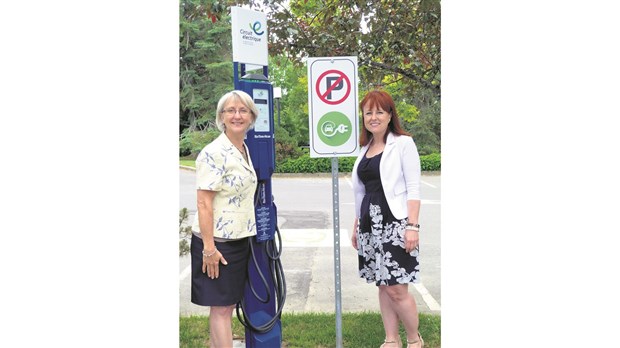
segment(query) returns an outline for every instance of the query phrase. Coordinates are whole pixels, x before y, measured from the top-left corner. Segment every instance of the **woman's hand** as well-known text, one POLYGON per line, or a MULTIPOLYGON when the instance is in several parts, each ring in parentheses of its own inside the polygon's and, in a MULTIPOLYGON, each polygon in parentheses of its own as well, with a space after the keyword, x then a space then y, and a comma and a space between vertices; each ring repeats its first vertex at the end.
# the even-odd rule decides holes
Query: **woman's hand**
POLYGON ((418 231, 410 230, 405 230, 404 243, 405 241, 405 251, 408 253, 412 252, 419 244, 419 233, 418 231))
POLYGON ((357 238, 357 231, 355 230, 354 229, 352 234, 351 241, 352 245, 356 250, 358 249, 357 238))
POLYGON ((357 230, 358 220, 356 217, 354 224, 351 240, 352 245, 356 250, 358 249, 357 236, 357 230))
POLYGON ((202 272, 205 273, 206 271, 208 278, 215 279, 219 277, 219 264, 221 261, 223 265, 227 265, 227 261, 223 257, 221 253, 216 249, 214 253, 206 256, 210 254, 203 254, 203 259, 202 272))

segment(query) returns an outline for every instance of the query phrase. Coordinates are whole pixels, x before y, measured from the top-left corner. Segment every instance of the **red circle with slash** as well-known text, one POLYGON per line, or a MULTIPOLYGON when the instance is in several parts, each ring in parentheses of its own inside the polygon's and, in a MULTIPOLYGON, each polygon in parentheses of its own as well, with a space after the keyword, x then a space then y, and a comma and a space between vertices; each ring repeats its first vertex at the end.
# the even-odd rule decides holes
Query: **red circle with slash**
POLYGON ((319 98, 324 102, 331 105, 336 105, 341 103, 347 99, 351 91, 351 84, 349 78, 345 74, 338 70, 332 69, 333 70, 328 70, 321 74, 317 80, 316 85, 316 92, 319 98), (346 90, 345 96, 339 100, 331 101, 325 97, 344 79, 347 85, 346 90), (326 93, 321 94, 319 87, 323 78, 327 75, 335 73, 339 75, 339 77, 335 83, 330 86, 325 92, 326 93))

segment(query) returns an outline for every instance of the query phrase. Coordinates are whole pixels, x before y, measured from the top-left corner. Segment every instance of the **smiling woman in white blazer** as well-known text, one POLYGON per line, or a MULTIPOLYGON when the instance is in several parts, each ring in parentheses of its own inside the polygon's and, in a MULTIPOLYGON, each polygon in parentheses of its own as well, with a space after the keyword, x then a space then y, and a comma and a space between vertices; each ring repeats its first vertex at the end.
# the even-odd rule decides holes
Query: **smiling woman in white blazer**
POLYGON ((360 138, 361 151, 353 166, 352 179, 355 202, 355 217, 352 239, 353 248, 358 249, 359 275, 369 283, 374 282, 378 288, 381 313, 386 336, 381 348, 401 347, 401 340, 399 336, 399 322, 403 322, 407 335, 407 348, 423 347, 424 343, 418 331, 419 322, 417 308, 414 297, 408 292, 408 284, 419 282, 419 243, 420 177, 421 173, 419 155, 412 137, 401 128, 395 104, 391 96, 384 91, 375 90, 368 93, 360 103, 363 121, 363 127, 360 138))
MULTIPOLYGON (((395 217, 400 219, 409 217, 407 205, 407 201, 412 200, 420 201, 420 177, 421 173, 419 155, 415 144, 410 136, 400 135, 395 135, 391 132, 388 132, 382 157, 380 163, 380 173, 384 191, 387 201, 392 212, 395 217)), ((357 168, 363 156, 368 149, 369 143, 361 148, 361 154, 357 159, 353 167, 352 176, 355 198, 356 215, 360 217, 360 210, 361 202, 365 194, 365 188, 357 174, 357 168)))

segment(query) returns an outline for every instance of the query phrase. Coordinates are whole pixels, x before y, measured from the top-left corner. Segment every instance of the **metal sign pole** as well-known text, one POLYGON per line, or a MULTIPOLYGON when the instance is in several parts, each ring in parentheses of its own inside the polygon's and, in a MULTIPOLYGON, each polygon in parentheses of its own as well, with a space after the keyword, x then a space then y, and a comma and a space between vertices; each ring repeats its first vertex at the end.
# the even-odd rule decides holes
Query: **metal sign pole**
POLYGON ((343 348, 342 331, 342 316, 341 293, 341 279, 340 260, 339 211, 339 199, 338 194, 339 190, 338 181, 338 157, 332 157, 332 162, 333 206, 334 245, 334 257, 335 279, 335 292, 336 314, 336 348, 343 348))
POLYGON ((359 152, 358 134, 359 128, 359 121, 357 109, 357 56, 348 56, 344 57, 308 57, 307 61, 308 71, 308 89, 310 158, 332 157, 334 249, 336 323, 336 348, 343 348, 342 325, 340 250, 339 208, 338 191, 338 157, 349 156, 357 156, 359 152))

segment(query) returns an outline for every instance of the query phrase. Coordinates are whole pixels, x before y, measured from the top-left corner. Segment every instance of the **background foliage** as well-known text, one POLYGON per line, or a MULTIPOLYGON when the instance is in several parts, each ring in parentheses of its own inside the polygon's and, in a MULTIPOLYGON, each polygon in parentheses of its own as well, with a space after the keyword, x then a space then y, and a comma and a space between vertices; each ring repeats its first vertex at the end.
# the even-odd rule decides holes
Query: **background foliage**
POLYGON ((230 6, 241 5, 267 13, 269 40, 269 80, 283 90, 279 126, 276 118, 276 141, 278 164, 287 158, 292 159, 301 154, 299 147, 308 146, 308 110, 306 57, 327 56, 358 56, 360 99, 369 90, 380 87, 391 93, 395 100, 404 128, 413 135, 421 155, 441 152, 440 33, 440 3, 436 0, 392 1, 328 0, 279 0, 245 1, 189 0, 180 3, 180 156, 193 157, 213 136, 212 132, 217 132, 214 121, 216 104, 220 96, 233 87, 230 21, 230 6))
POLYGON ((191 229, 191 222, 188 221, 189 217, 187 208, 182 208, 179 212, 179 256, 183 256, 189 253, 190 249, 190 245, 188 241, 190 240, 192 232, 191 229))
MULTIPOLYGON (((288 158, 276 164, 276 173, 331 173, 331 158, 311 158, 307 152, 302 155, 294 158, 288 158)), ((441 170, 441 155, 436 153, 434 154, 420 156, 421 168, 422 171, 437 171, 441 170)), ((354 157, 338 157, 338 171, 341 173, 349 173, 351 172, 356 158, 354 157)))
POLYGON ((180 86, 179 101, 180 149, 181 155, 189 155, 194 154, 204 146, 211 136, 200 136, 201 131, 216 130, 215 121, 215 112, 217 103, 221 95, 230 90, 233 84, 232 67, 232 56, 230 24, 227 20, 217 20, 210 11, 228 11, 226 7, 220 6, 214 6, 208 2, 197 0, 182 0, 180 4, 179 59, 179 82, 180 86))

